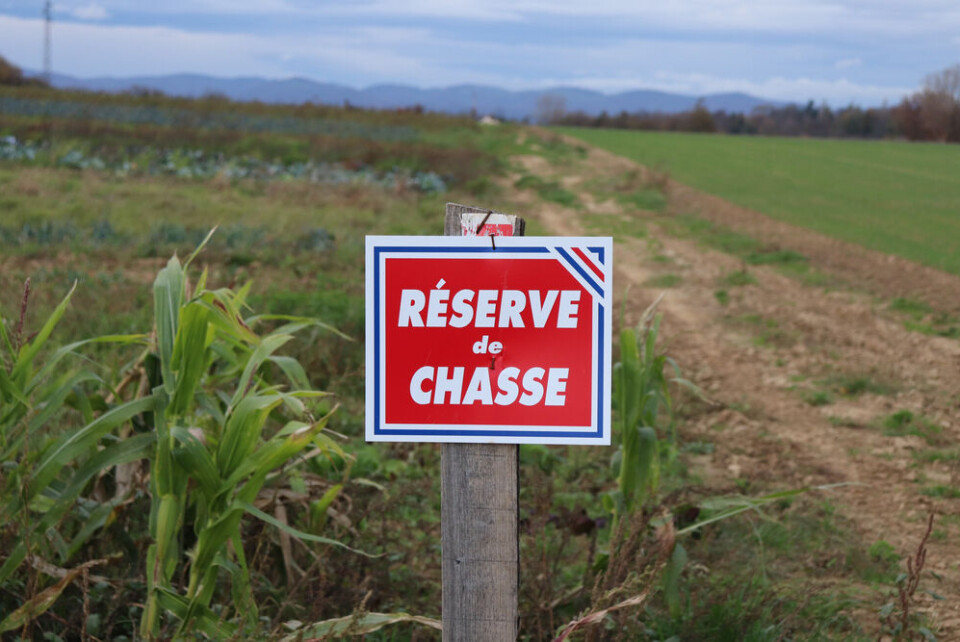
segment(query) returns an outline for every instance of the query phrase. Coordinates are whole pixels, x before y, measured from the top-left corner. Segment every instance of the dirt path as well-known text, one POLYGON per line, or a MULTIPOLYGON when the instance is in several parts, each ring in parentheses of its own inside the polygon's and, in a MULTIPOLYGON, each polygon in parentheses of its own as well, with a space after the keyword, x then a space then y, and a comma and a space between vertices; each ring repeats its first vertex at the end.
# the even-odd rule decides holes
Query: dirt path
POLYGON ((767 489, 856 482, 829 492, 829 499, 854 523, 867 545, 882 539, 892 544, 904 560, 913 553, 925 530, 928 514, 935 513, 936 535, 930 542, 926 569, 941 576, 940 582, 927 572, 920 586, 936 592, 943 600, 918 592, 918 610, 928 613, 940 640, 960 640, 960 499, 936 497, 937 490, 959 488, 957 407, 960 394, 960 341, 908 331, 901 316, 889 309, 889 300, 904 295, 950 311, 960 299, 960 279, 898 258, 888 257, 801 230, 671 182, 667 190, 671 210, 689 211, 770 244, 805 254, 812 266, 854 286, 830 292, 768 267, 750 267, 746 279, 733 280, 744 267, 741 260, 663 231, 664 216, 636 211, 591 192, 588 186, 605 177, 645 171, 628 160, 591 148, 585 160, 553 166, 541 157, 527 156, 515 159, 523 171, 553 180, 579 195, 580 211, 545 203, 524 192, 516 195, 524 208, 554 234, 569 235, 584 233, 584 215, 646 218, 648 236, 617 241, 615 280, 618 295, 630 287, 627 320, 637 321, 642 310, 662 292, 663 329, 668 349, 689 377, 718 403, 695 414, 683 429, 685 439, 713 441, 713 453, 696 457, 700 475, 711 486, 731 488, 738 479, 762 482, 767 489))

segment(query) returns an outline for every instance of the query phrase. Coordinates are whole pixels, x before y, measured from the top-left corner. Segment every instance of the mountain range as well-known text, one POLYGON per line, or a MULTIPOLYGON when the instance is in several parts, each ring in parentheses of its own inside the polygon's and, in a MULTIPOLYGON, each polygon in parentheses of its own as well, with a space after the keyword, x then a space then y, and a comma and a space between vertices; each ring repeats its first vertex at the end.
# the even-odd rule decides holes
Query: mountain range
POLYGON ((235 100, 295 104, 307 102, 338 105, 347 104, 366 108, 393 109, 419 105, 430 112, 489 114, 515 120, 536 120, 543 95, 551 96, 550 104, 563 107, 568 112, 580 111, 593 116, 601 113, 642 112, 678 113, 691 109, 701 99, 708 110, 747 113, 761 105, 781 106, 785 103, 763 99, 743 93, 718 93, 699 97, 651 90, 640 90, 611 94, 571 87, 558 87, 540 90, 512 91, 484 85, 464 85, 426 89, 403 85, 384 84, 358 89, 339 84, 319 82, 299 77, 278 80, 255 77, 226 78, 195 74, 135 77, 105 77, 83 78, 57 74, 50 79, 55 87, 111 92, 129 91, 136 88, 158 90, 170 96, 199 97, 210 94, 220 94, 235 100))

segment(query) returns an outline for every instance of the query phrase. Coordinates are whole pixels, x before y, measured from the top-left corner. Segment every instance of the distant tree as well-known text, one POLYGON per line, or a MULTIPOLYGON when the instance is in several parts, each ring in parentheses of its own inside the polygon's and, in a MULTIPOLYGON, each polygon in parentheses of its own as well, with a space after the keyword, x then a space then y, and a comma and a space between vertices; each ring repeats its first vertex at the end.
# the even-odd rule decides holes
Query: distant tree
POLYGON ((536 120, 539 124, 549 124, 558 123, 562 120, 566 110, 566 101, 564 96, 555 94, 545 93, 537 97, 535 112, 536 120))
POLYGON ((697 101, 692 111, 687 114, 683 129, 687 131, 701 133, 714 133, 717 129, 712 115, 705 105, 704 99, 700 97, 697 101))
POLYGON ((158 89, 142 85, 133 85, 124 91, 125 94, 139 98, 157 98, 165 96, 164 92, 158 89))
POLYGON ((910 138, 947 142, 960 142, 960 64, 956 64, 941 71, 927 76, 924 80, 922 90, 906 98, 896 110, 899 128, 910 138))
POLYGON ((45 82, 37 78, 26 77, 20 68, 13 64, 0 55, 0 85, 7 85, 20 86, 24 85, 39 86, 46 86, 45 82))

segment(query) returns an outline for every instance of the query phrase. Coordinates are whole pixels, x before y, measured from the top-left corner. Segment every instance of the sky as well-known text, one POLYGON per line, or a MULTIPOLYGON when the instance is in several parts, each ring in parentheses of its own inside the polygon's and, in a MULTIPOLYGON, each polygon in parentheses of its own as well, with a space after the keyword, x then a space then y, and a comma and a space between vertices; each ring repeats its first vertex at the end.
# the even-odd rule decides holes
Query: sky
MULTIPOLYGON (((697 96, 736 91, 774 100, 869 106, 896 102, 920 86, 925 76, 960 62, 960 1, 951 0, 154 0, 56 0, 53 5, 52 70, 79 77, 161 75, 186 72, 221 76, 302 77, 360 88, 385 83, 432 87, 482 83, 510 89, 542 89, 558 86, 574 86, 611 93, 640 89, 654 89, 697 96)), ((25 69, 41 70, 43 62, 42 0, 0 0, 0 54, 25 69)))

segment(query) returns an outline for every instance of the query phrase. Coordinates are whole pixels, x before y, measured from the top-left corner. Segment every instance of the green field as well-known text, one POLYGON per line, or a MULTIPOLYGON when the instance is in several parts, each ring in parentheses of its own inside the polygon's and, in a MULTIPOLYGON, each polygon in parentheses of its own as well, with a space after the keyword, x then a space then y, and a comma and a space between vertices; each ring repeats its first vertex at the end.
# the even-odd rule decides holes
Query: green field
POLYGON ((960 275, 960 152, 953 146, 914 143, 730 136, 567 128, 563 132, 610 151, 664 171, 678 181, 774 218, 878 251, 897 255, 960 275))

